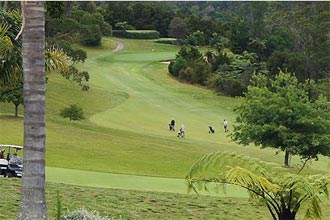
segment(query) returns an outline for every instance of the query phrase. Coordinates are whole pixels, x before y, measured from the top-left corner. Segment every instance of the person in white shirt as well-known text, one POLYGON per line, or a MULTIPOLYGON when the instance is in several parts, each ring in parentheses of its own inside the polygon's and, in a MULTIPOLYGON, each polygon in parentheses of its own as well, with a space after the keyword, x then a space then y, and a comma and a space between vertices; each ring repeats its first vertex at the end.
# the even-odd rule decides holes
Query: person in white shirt
POLYGON ((10 159, 9 162, 9 164, 21 164, 22 162, 21 158, 16 154, 18 153, 14 153, 10 159))
POLYGON ((228 129, 228 122, 225 118, 224 121, 224 131, 226 132, 230 131, 228 129))
POLYGON ((183 124, 182 123, 178 133, 177 137, 184 137, 185 135, 185 128, 183 124))

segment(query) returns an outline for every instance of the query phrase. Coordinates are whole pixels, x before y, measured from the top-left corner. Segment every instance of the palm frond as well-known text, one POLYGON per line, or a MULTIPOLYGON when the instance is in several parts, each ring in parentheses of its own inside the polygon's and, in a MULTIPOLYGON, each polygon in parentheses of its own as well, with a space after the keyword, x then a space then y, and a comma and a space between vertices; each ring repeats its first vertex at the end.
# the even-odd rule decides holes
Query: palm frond
POLYGON ((63 50, 56 48, 47 48, 45 52, 46 71, 46 72, 50 72, 54 71, 61 72, 68 72, 70 65, 70 61, 68 57, 63 50))
POLYGON ((19 10, 12 10, 8 11, 8 12, 11 16, 15 18, 15 20, 20 21, 21 21, 21 14, 19 10))
MULTIPOLYGON (((4 59, 8 58, 8 57, 12 52, 14 47, 12 42, 10 38, 7 36, 2 36, 4 37, 0 37, 0 57, 2 57, 4 59)), ((0 64, 1 66, 1 62, 0 64)))
POLYGON ((3 23, 1 24, 0 25, 0 57, 5 58, 10 54, 13 48, 13 44, 10 38, 7 34, 10 27, 10 25, 3 23))
POLYGON ((5 23, 1 23, 0 26, 0 37, 4 37, 7 33, 10 27, 11 26, 5 23))
POLYGON ((21 66, 16 65, 16 63, 8 62, 6 62, 2 68, 0 65, 0 86, 3 85, 15 85, 18 81, 22 81, 22 70, 21 66), (7 66, 10 66, 8 69, 7 66))

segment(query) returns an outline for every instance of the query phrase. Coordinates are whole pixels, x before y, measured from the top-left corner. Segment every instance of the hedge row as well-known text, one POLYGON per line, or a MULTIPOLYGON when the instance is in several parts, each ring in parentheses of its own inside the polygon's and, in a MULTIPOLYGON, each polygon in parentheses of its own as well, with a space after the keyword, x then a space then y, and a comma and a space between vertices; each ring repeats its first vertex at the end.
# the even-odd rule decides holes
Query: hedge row
POLYGON ((170 39, 163 39, 165 38, 157 40, 154 42, 166 44, 171 44, 175 45, 179 43, 178 42, 176 39, 168 38, 170 39))
POLYGON ((133 39, 158 39, 160 38, 160 34, 158 31, 154 30, 146 30, 132 31, 114 30, 113 32, 113 36, 117 37, 133 39))

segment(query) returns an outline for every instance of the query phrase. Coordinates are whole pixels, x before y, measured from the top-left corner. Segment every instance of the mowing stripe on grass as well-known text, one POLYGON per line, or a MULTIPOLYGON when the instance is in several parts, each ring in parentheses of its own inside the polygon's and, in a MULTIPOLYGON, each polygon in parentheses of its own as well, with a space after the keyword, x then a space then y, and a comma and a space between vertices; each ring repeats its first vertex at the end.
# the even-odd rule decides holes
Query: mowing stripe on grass
MULTIPOLYGON (((50 182, 70 184, 71 185, 88 186, 93 187, 108 188, 130 190, 152 191, 159 192, 165 192, 174 193, 187 194, 187 187, 184 179, 167 178, 144 176, 130 175, 118 174, 95 172, 79 170, 51 167, 46 167, 46 180, 50 182)), ((207 195, 225 197, 247 198, 248 194, 244 191, 236 187, 226 186, 226 194, 220 190, 217 194, 212 190, 210 193, 204 192, 200 194, 207 195)))

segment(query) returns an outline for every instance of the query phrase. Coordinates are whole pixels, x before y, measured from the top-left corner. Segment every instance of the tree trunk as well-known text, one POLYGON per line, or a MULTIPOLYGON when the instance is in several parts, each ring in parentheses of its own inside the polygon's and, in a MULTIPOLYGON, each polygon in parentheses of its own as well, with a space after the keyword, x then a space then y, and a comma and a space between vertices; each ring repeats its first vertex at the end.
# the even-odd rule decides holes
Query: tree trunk
POLYGON ((20 105, 16 105, 15 103, 15 117, 18 117, 18 106, 20 105))
POLYGON ((285 167, 289 167, 289 161, 290 151, 287 149, 285 149, 285 160, 284 161, 285 167))
POLYGON ((8 2, 9 1, 5 0, 3 6, 3 10, 6 11, 7 11, 8 6, 8 2))
POLYGON ((296 213, 292 212, 288 209, 284 209, 279 215, 279 220, 295 220, 296 213))
POLYGON ((64 14, 67 18, 68 17, 72 14, 71 13, 74 3, 74 1, 65 1, 64 4, 64 14))
POLYGON ((22 13, 25 20, 25 26, 23 30, 22 46, 24 83, 24 146, 23 169, 21 192, 21 197, 20 212, 18 218, 20 220, 42 220, 47 219, 45 195, 45 139, 46 141, 45 117, 45 56, 44 52, 45 48, 45 10, 43 1, 22 1, 22 13))

